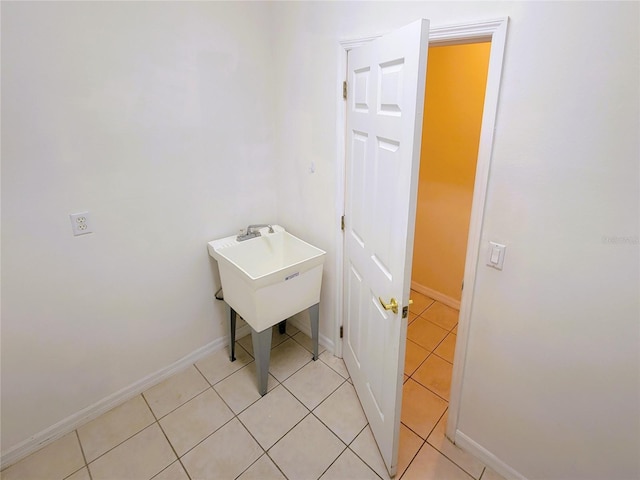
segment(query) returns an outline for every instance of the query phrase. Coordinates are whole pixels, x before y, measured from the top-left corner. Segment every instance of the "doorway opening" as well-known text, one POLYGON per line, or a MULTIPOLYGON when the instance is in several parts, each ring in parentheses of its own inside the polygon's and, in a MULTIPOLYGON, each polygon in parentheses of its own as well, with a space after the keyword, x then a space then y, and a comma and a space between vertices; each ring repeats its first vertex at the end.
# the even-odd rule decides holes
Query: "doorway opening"
POLYGON ((414 242, 411 294, 413 302, 409 309, 403 390, 402 433, 406 440, 400 442, 400 457, 412 458, 421 441, 430 440, 431 444, 442 445, 447 418, 466 256, 487 77, 491 44, 484 42, 429 46, 414 242))

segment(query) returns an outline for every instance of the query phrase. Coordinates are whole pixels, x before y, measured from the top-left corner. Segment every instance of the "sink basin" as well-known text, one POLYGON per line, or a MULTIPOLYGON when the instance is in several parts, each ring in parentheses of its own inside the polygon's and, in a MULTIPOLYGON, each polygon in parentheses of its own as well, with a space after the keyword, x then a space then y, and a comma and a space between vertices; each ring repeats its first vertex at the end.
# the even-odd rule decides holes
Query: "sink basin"
POLYGON ((314 305, 319 303, 323 263, 326 252, 309 244, 285 231, 281 226, 273 225, 274 233, 268 233, 268 228, 260 229, 261 236, 240 242, 233 236, 211 241, 208 245, 209 254, 218 261, 225 302, 243 318, 256 332, 260 332, 314 305))

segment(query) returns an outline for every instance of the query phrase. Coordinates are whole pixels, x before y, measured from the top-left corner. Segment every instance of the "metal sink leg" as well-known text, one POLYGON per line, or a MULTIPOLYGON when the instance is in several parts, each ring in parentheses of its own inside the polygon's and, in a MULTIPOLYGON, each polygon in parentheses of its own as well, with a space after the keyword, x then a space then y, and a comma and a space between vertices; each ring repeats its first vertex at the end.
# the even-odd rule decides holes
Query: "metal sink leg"
POLYGON ((311 322, 311 329, 313 349, 313 359, 314 361, 318 359, 318 347, 319 325, 319 303, 312 306, 308 308, 311 322))
POLYGON ((264 396, 267 392, 268 374, 270 359, 270 355, 272 335, 272 328, 270 327, 261 332, 257 332, 253 329, 251 329, 253 347, 257 373, 258 385, 258 389, 261 396, 264 396))

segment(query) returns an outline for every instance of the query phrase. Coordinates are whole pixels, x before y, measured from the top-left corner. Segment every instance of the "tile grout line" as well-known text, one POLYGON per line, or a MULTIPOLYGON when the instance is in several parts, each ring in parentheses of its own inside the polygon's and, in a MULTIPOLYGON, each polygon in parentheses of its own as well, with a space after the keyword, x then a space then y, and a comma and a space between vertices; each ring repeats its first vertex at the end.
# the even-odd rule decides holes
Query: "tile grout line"
MULTIPOLYGON (((476 479, 473 475, 466 470, 453 459, 448 456, 434 445, 428 441, 438 424, 444 417, 447 413, 449 408, 449 401, 422 383, 413 376, 426 361, 429 358, 434 355, 445 362, 453 366, 453 361, 452 363, 435 352, 450 334, 457 335, 454 331, 458 325, 458 321, 448 330, 444 328, 421 315, 438 302, 435 300, 431 305, 415 318, 420 318, 437 326, 448 332, 443 338, 425 358, 413 371, 408 377, 407 380, 411 379, 427 390, 443 400, 447 403, 447 407, 428 434, 420 447, 407 466, 402 476, 406 473, 412 463, 423 448, 427 444, 431 447, 470 477, 476 479)), ((415 434, 422 440, 421 436, 407 425, 403 423, 402 424, 415 434)), ((411 341, 424 349, 423 346, 407 337, 407 341, 411 341)), ((483 466, 483 469, 478 479, 479 480, 486 470, 486 466, 483 466)), ((449 441, 445 436, 445 441, 449 441)), ((406 381, 403 383, 403 387, 406 381)), ((402 478, 401 476, 398 480, 402 478)))
MULTIPOLYGON (((428 439, 431 435, 435 429, 437 425, 442 419, 447 412, 448 408, 448 404, 445 410, 434 424, 433 428, 429 432, 424 439, 408 426, 406 424, 402 424, 412 432, 418 436, 423 441, 420 447, 410 461, 402 474, 397 480, 401 480, 409 469, 411 465, 420 452, 428 442, 428 439)), ((439 450, 435 449, 440 453, 442 454, 439 450)), ((432 448, 436 448, 432 446, 432 448)))
MULTIPOLYGON (((262 446, 262 445, 250 430, 248 426, 239 418, 239 415, 236 415, 237 420, 241 425, 249 434, 260 448, 261 448, 264 454, 268 453, 268 449, 262 446)), ((289 431, 297 426, 297 424, 280 437, 269 447, 269 449, 284 437, 289 431)), ((307 416, 309 412, 303 416, 303 420, 307 416)), ((259 401, 260 399, 258 401, 254 402, 255 403, 251 405, 253 405, 259 401)), ((246 410, 246 409, 242 411, 244 412, 246 410)), ((265 397, 260 397, 263 398, 265 397)))
POLYGON ((144 397, 144 391, 142 394, 144 399, 152 413, 157 422, 159 423, 159 420, 163 419, 199 396, 206 392, 209 388, 213 388, 210 384, 208 387, 187 399, 176 407, 159 417, 156 414, 151 407, 145 395, 144 397))
MULTIPOLYGON (((254 359, 246 365, 245 365, 213 384, 212 384, 194 363, 193 365, 196 369, 205 379, 210 386, 202 392, 199 393, 176 408, 172 412, 183 406, 190 401, 206 392, 210 387, 222 401, 227 408, 233 413, 233 417, 226 422, 214 431, 209 434, 202 440, 192 447, 182 455, 182 457, 178 455, 159 422, 155 414, 151 409, 147 402, 146 398, 143 397, 156 421, 164 434, 178 460, 179 460, 184 470, 187 471, 182 462, 182 458, 215 433, 230 422, 235 418, 249 434, 263 451, 263 453, 268 455, 268 452, 253 435, 239 417, 240 414, 245 411, 264 397, 261 397, 252 403, 237 414, 235 412, 230 406, 220 395, 214 388, 217 384, 228 378, 232 375, 236 373, 243 368, 248 367, 250 364, 255 362, 255 357, 248 352, 242 345, 238 344, 236 346, 240 345, 241 348, 254 359)), ((278 384, 275 388, 280 385, 298 401, 307 410, 307 414, 298 422, 293 426, 284 434, 274 442, 275 443, 268 448, 271 448, 277 443, 310 414, 313 412, 303 403, 291 392, 275 377, 274 378, 278 384)), ((285 378, 286 381, 288 379, 311 362, 310 360, 307 362, 294 372, 290 375, 285 378)), ((286 341, 293 338, 290 335, 289 338, 272 348, 272 350, 286 341)), ((340 385, 341 385, 347 380, 336 372, 334 372, 344 380, 340 385)), ((276 463, 269 457, 276 466, 280 470, 276 463)), ((162 418, 166 417, 170 412, 165 415, 162 418)), ((335 435, 335 434, 330 428, 329 430, 335 435)), ((297 341, 294 343, 299 344, 297 341)), ((301 345, 303 349, 305 347, 301 345)), ((240 475, 245 472, 243 471, 240 475)), ((318 357, 319 360, 320 353, 318 357)), ((332 368, 328 366, 328 364, 327 367, 332 368)), ((332 392, 330 395, 334 393, 332 392)), ((330 370, 334 371, 333 369, 330 370)))
MULTIPOLYGON (((419 437, 422 441, 421 445, 420 446, 417 450, 416 452, 411 458, 406 467, 400 476, 399 476, 397 480, 401 480, 409 469, 411 465, 420 452, 424 446, 425 443, 427 443, 427 440, 423 440, 421 439, 423 438, 419 437)), ((413 430, 411 430, 414 434, 413 430)))
MULTIPOLYGON (((445 401, 449 404, 449 399, 445 398, 441 395, 438 393, 434 391, 426 385, 422 384, 418 379, 414 378, 412 373, 407 380, 412 380, 435 395, 439 398, 445 401)), ((403 381, 403 387, 404 385, 405 381, 404 383, 403 381)), ((438 358, 442 358, 440 357, 438 356, 438 358)))
MULTIPOLYGON (((227 375, 216 382, 212 384, 206 376, 195 363, 193 365, 209 384, 212 388, 216 384, 228 378, 242 368, 250 364, 255 361, 255 357, 250 353, 240 344, 236 340, 236 346, 238 346, 253 359, 251 361, 240 367, 227 375)), ((236 359, 232 362, 231 360, 230 363, 233 363, 238 360, 238 356, 236 354, 236 359)), ((218 350, 221 351, 223 350, 218 350)), ((213 352, 216 353, 218 352, 213 352)))
POLYGON ((65 478, 66 479, 77 473, 84 468, 86 468, 89 476, 90 480, 92 480, 92 476, 87 462, 86 456, 84 452, 84 449, 80 440, 78 431, 76 428, 74 431, 75 435, 76 433, 76 438, 78 442, 83 460, 84 464, 82 467, 75 471, 63 478, 65 478))
POLYGON ((282 469, 280 467, 269 454, 268 450, 267 452, 266 450, 265 454, 270 461, 275 465, 278 470, 283 476, 286 479, 284 480, 289 480, 289 479, 282 469))
MULTIPOLYGON (((123 440, 118 443, 99 455, 90 462, 86 463, 87 469, 89 469, 89 464, 94 462, 99 459, 103 457, 121 445, 134 437, 151 426, 156 422, 154 420, 123 440)), ((130 401, 137 397, 135 395, 134 397, 126 401, 115 407, 107 413, 130 401)), ((82 443, 80 440, 78 432, 78 439, 82 447, 82 443)), ((154 419, 156 418, 151 410, 151 412, 154 419)), ((83 425, 84 426, 91 422, 86 422, 88 423, 83 425)), ((142 393, 138 395, 142 397, 142 393)), ((146 405, 146 399, 142 398, 144 399, 146 405)), ((84 454, 84 448, 83 450, 83 456, 84 454)), ((86 456, 85 459, 86 462, 86 456)))
MULTIPOLYGON (((158 418, 144 395, 143 396, 144 400, 152 414, 158 427, 161 431, 173 452, 176 457, 176 459, 181 465, 189 480, 191 480, 191 476, 182 462, 180 457, 174 447, 167 434, 160 423, 158 418)), ((160 471, 155 474, 151 479, 152 479, 164 471, 172 465, 175 462, 173 461, 160 471)), ((179 408, 204 392, 201 393, 184 403, 178 407, 179 408)), ((166 417, 168 414, 162 417, 162 418, 166 417)), ((176 407, 173 411, 177 410, 176 407)))
MULTIPOLYGON (((350 446, 345 442, 330 428, 319 418, 315 415, 314 411, 341 387, 349 381, 324 362, 321 362, 333 372, 337 374, 342 380, 338 386, 333 390, 317 405, 312 410, 306 405, 292 392, 284 385, 284 381, 279 384, 297 401, 307 410, 307 414, 296 423, 266 449, 261 445, 238 416, 238 420, 254 439, 263 450, 267 456, 283 475, 286 478, 288 478, 269 454, 269 451, 287 435, 301 423, 311 415, 343 444, 345 448, 339 454, 320 475, 321 477, 350 446)), ((284 380, 286 381, 303 368, 311 363, 310 360, 284 380)), ((372 470, 368 463, 361 459, 365 465, 372 470)), ((368 426, 368 422, 360 432, 360 433, 368 426)), ((240 475, 250 468, 249 465, 240 475)), ((316 361, 319 360, 320 353, 316 361)), ((356 436, 351 443, 355 440, 356 436)))
MULTIPOLYGON (((312 409, 308 407, 304 403, 304 402, 295 395, 287 386, 282 383, 281 384, 295 399, 306 407, 311 413, 325 401, 343 385, 347 380, 342 378, 342 382, 333 390, 317 405, 312 409)), ((287 377, 290 378, 292 377, 287 377)))
MULTIPOLYGON (((345 447, 341 451, 325 469, 317 478, 320 479, 336 462, 344 453, 347 449, 348 451, 348 446, 346 446, 344 442, 342 442, 345 447)), ((334 435, 336 434, 332 432, 334 435)), ((340 441, 342 441, 341 438, 340 441)))
MULTIPOLYGON (((294 425, 271 445, 269 449, 265 449, 239 417, 239 415, 247 410, 261 400, 264 396, 262 396, 252 403, 236 414, 221 396, 223 402, 231 409, 238 421, 262 450, 263 454, 261 455, 236 477, 236 479, 240 477, 264 456, 268 458, 283 476, 287 480, 288 478, 277 463, 273 460, 269 454, 269 450, 274 446, 309 415, 312 413, 306 405, 298 400, 278 379, 269 372, 266 372, 276 380, 277 385, 271 390, 269 390, 264 394, 266 395, 271 391, 279 386, 281 386, 297 400, 307 411, 303 418, 294 425)), ((294 375, 299 370, 309 363, 305 363, 302 367, 290 375, 287 379, 294 375)), ((287 339, 270 349, 272 350, 289 339, 287 339)), ((290 335, 289 338, 293 339, 290 335)))
POLYGON ((357 438, 366 430, 369 425, 368 420, 365 425, 355 437, 351 441, 347 446, 348 449, 359 459, 373 471, 375 475, 382 479, 382 478, 371 466, 367 461, 363 458, 352 448, 351 447, 357 438))
MULTIPOLYGON (((177 458, 183 468, 189 477, 191 478, 187 471, 187 470, 182 461, 183 457, 223 427, 233 420, 237 415, 228 403, 224 399, 215 388, 214 386, 223 381, 244 368, 246 368, 255 361, 253 360, 247 364, 241 367, 227 376, 212 384, 198 368, 196 364, 192 364, 198 372, 205 380, 209 386, 202 391, 191 397, 169 412, 158 418, 149 405, 146 397, 143 397, 162 432, 169 443, 177 458), (191 401, 207 392, 210 388, 220 399, 226 407, 230 410, 233 415, 234 416, 225 422, 204 438, 189 449, 181 456, 178 454, 159 421, 184 406, 191 401)), ((245 410, 255 403, 255 402, 245 408, 245 410)))
MULTIPOLYGON (((479 480, 487 467, 483 464, 483 469, 480 475, 477 479, 468 471, 459 464, 452 458, 451 458, 444 452, 434 445, 429 442, 429 439, 435 430, 439 422, 448 414, 449 407, 447 404, 447 407, 436 423, 434 427, 427 437, 425 441, 427 443, 435 450, 441 455, 448 459, 452 463, 457 466, 457 467, 475 480, 479 480)), ((447 438, 445 433, 444 438, 445 442, 449 442, 453 447, 459 448, 452 442, 447 438)))

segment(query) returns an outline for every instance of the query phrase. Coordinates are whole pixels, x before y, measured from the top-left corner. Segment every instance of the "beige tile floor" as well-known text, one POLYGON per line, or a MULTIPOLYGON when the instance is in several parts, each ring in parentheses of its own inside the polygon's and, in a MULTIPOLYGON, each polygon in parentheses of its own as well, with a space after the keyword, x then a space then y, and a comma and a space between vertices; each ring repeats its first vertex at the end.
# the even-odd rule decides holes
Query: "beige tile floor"
MULTIPOLYGON (((261 398, 257 391, 250 336, 238 340, 235 363, 229 362, 226 349, 214 353, 6 469, 0 475, 2 479, 92 480, 265 479, 343 479, 348 480, 389 478, 343 362, 322 348, 319 361, 311 361, 309 337, 289 325, 286 334, 274 333, 267 395, 261 398)), ((398 479, 472 479, 490 480, 502 478, 447 441, 444 435, 457 312, 415 292, 408 335, 398 479)))

